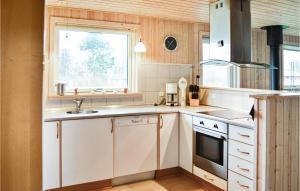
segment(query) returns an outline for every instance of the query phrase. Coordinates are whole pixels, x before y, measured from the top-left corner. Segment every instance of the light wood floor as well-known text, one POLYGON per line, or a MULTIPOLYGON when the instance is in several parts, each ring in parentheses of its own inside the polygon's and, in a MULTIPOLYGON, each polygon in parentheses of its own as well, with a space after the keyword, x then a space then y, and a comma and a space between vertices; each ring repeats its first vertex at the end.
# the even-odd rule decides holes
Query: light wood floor
POLYGON ((158 180, 149 180, 131 184, 119 186, 110 189, 104 190, 107 191, 208 191, 203 189, 201 185, 192 180, 185 175, 181 174, 183 175, 178 175, 165 177, 158 180))

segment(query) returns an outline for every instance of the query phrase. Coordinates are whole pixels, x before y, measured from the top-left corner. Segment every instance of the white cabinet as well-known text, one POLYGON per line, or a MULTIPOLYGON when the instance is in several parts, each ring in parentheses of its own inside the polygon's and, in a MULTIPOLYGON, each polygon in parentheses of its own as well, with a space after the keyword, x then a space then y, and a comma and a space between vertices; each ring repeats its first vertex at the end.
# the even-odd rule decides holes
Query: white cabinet
POLYGON ((245 177, 235 173, 230 170, 228 172, 228 190, 231 191, 255 191, 255 183, 254 181, 249 179, 245 177))
POLYGON ((176 167, 179 165, 179 138, 178 119, 178 115, 177 113, 174 113, 170 114, 164 114, 160 115, 160 169, 165 169, 169 168, 176 167))
MULTIPOLYGON (((225 191, 227 191, 227 181, 224 180, 214 175, 199 168, 195 166, 194 167, 193 166, 194 170, 195 171, 193 171, 195 175, 208 182, 225 191)), ((228 189, 230 190, 228 191, 234 191, 232 190, 228 189)))
POLYGON ((43 190, 58 188, 60 187, 59 164, 59 132, 59 122, 45 122, 43 126, 42 134, 43 144, 43 190))
POLYGON ((256 178, 257 180, 256 173, 257 168, 256 157, 256 152, 257 148, 256 145, 257 135, 255 130, 237 126, 229 125, 229 141, 228 145, 229 147, 228 170, 229 168, 228 175, 228 187, 229 191, 244 191, 242 190, 252 191, 256 190, 257 185, 256 184, 256 178))
POLYGON ((108 179, 113 178, 113 141, 112 122, 110 118, 106 118, 102 119, 92 119, 82 120, 66 121, 62 122, 62 187, 67 186, 108 179))
POLYGON ((180 114, 180 127, 179 131, 180 135, 180 163, 180 167, 192 173, 193 163, 193 137, 192 118, 194 118, 190 115, 184 114, 180 114))
POLYGON ((114 177, 118 177, 127 175, 140 173, 145 172, 157 170, 157 115, 150 115, 148 116, 144 116, 122 117, 115 119, 114 140, 114 177))

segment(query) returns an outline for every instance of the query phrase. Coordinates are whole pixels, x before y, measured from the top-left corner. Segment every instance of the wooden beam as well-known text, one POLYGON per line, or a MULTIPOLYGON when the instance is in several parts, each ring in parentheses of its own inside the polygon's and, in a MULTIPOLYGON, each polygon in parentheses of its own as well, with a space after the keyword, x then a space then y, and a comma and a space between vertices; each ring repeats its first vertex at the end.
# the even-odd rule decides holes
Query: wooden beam
POLYGON ((25 191, 42 190, 42 148, 41 136, 42 126, 42 73, 43 51, 43 31, 44 9, 44 1, 36 0, 21 1, 15 0, 2 0, 1 11, 1 41, 2 49, 1 56, 2 60, 1 64, 2 78, 6 80, 1 80, 2 92, 1 102, 2 110, 1 116, 2 136, 2 153, 2 190, 11 191, 25 191))

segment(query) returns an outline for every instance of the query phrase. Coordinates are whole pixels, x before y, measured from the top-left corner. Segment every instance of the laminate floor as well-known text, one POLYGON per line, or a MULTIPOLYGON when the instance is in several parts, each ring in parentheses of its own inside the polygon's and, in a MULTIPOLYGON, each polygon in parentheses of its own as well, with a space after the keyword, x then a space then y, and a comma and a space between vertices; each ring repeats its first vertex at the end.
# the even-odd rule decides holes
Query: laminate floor
POLYGON ((110 189, 104 190, 107 191, 207 191, 199 184, 186 176, 187 175, 179 174, 181 175, 170 176, 162 178, 158 180, 148 180, 131 184, 119 186, 110 189))

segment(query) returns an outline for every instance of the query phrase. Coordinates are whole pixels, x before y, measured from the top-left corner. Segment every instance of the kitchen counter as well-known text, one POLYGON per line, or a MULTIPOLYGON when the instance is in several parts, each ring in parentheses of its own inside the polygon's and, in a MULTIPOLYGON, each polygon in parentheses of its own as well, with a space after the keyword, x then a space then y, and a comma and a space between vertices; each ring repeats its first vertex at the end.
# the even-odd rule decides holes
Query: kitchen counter
POLYGON ((253 121, 246 118, 229 120, 227 119, 212 116, 200 113, 199 112, 219 110, 224 110, 224 108, 213 107, 209 106, 202 105, 198 107, 192 107, 188 106, 184 107, 177 106, 179 107, 158 106, 144 105, 139 106, 112 106, 108 107, 92 108, 100 112, 92 114, 66 114, 67 109, 53 109, 45 111, 44 120, 45 122, 58 121, 72 120, 87 119, 97 118, 112 117, 126 116, 139 115, 158 114, 167 113, 176 113, 178 112, 195 116, 203 117, 224 122, 230 124, 237 125, 249 128, 254 128, 255 125, 253 121))

